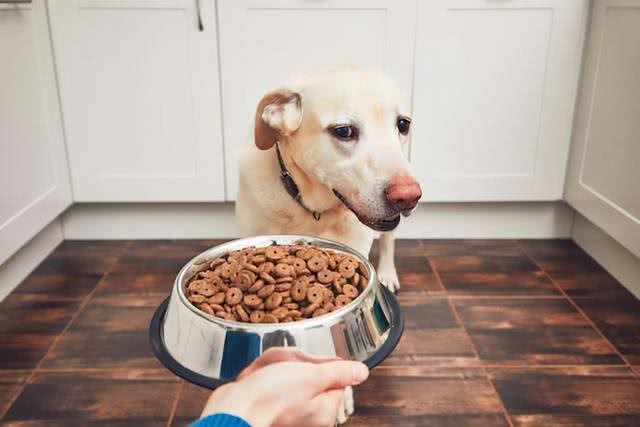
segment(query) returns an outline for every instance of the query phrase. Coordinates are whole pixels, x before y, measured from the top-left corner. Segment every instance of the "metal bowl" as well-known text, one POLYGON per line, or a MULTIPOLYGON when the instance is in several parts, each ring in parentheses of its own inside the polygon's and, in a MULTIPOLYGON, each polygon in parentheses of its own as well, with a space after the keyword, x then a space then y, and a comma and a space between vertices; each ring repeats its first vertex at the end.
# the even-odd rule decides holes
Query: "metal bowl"
POLYGON ((395 296, 379 283, 375 270, 368 260, 356 251, 336 242, 312 237, 292 235, 274 235, 247 238, 233 241, 211 248, 192 259, 181 270, 177 276, 170 297, 161 304, 154 315, 150 327, 151 344, 156 357, 169 369, 177 375, 193 383, 212 389, 235 378, 237 374, 268 348, 276 346, 296 347, 309 354, 321 357, 337 356, 344 359, 362 361, 372 368, 386 358, 398 343, 404 326, 403 317, 395 296), (367 287, 353 302, 330 313, 314 318, 294 322, 274 324, 255 324, 223 320, 200 311, 188 301, 184 292, 185 286, 194 275, 207 268, 210 261, 232 251, 252 246, 257 247, 269 246, 275 243, 283 245, 304 243, 353 255, 360 260, 368 271, 369 282, 367 287))

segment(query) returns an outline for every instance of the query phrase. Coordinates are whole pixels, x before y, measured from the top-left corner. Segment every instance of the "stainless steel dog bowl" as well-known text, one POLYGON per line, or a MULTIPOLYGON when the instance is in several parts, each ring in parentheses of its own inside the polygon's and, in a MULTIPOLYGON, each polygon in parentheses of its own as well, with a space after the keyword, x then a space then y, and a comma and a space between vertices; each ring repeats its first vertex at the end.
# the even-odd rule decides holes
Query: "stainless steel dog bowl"
POLYGON ((195 257, 184 266, 177 276, 170 297, 161 304, 154 315, 150 327, 150 337, 153 350, 156 356, 166 367, 177 375, 193 383, 212 389, 235 378, 237 374, 268 348, 276 346, 296 347, 309 354, 321 357, 337 356, 345 359, 362 361, 372 368, 386 358, 397 345, 403 330, 403 318, 396 297, 379 283, 375 270, 366 258, 349 248, 336 242, 311 237, 290 235, 276 235, 247 238, 233 241, 212 248, 195 257), (256 324, 227 321, 207 314, 192 306, 184 294, 185 284, 197 273, 206 268, 210 261, 232 251, 252 246, 261 247, 276 244, 297 244, 302 242, 351 254, 360 260, 368 270, 369 283, 366 289, 350 304, 320 317, 295 322, 276 324, 256 324))

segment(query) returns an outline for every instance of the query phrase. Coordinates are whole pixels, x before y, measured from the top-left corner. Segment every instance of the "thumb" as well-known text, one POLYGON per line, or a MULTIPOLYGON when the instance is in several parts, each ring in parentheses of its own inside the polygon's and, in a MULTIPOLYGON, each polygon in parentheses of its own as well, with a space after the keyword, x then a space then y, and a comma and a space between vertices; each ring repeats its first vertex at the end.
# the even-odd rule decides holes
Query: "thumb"
POLYGON ((363 382, 368 378, 369 370, 367 366, 361 362, 351 361, 333 361, 309 366, 309 391, 312 395, 316 395, 325 391, 335 389, 340 389, 349 386, 357 385, 363 382))

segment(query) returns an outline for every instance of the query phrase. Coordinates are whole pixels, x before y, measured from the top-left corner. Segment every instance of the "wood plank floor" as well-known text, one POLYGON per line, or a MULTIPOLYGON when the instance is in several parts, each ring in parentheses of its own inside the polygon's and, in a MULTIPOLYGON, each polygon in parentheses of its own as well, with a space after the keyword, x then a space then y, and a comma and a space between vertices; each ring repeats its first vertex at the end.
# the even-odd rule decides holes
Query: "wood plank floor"
MULTIPOLYGON (((398 296, 406 316, 406 331, 397 349, 356 392, 356 415, 350 419, 349 426, 542 426, 555 425, 640 426, 640 302, 570 240, 406 240, 397 242, 396 260, 402 285, 398 296)), ((175 272, 190 258, 218 241, 64 241, 0 306, 0 426, 78 426, 95 425, 152 426, 185 425, 197 417, 209 392, 177 379, 157 362, 149 348, 147 330, 151 315, 159 303, 168 295, 175 272)), ((374 245, 371 257, 377 259, 377 250, 374 245)))

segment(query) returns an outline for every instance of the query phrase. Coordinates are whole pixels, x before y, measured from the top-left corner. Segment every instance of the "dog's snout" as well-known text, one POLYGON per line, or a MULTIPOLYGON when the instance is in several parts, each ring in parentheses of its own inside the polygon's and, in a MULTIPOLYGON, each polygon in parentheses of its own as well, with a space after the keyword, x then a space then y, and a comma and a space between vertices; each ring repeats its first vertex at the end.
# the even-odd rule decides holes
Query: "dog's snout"
POLYGON ((393 208, 398 211, 406 211, 415 208, 422 195, 421 187, 415 179, 407 176, 399 176, 393 178, 385 190, 386 199, 393 208))

